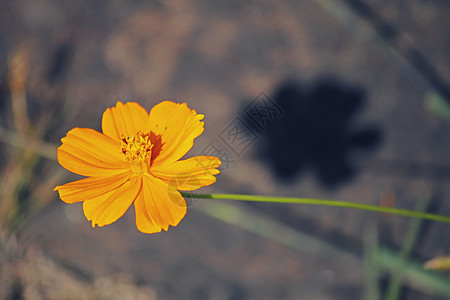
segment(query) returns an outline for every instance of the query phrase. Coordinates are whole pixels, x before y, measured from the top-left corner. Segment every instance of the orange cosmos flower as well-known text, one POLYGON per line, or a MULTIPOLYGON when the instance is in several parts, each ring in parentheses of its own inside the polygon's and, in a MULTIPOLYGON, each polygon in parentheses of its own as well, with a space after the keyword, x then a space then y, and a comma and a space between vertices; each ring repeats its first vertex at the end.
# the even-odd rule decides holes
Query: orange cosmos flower
POLYGON ((149 114, 139 104, 130 102, 125 104, 118 102, 116 106, 104 112, 102 120, 102 133, 86 128, 75 128, 69 131, 58 149, 58 161, 65 168, 74 173, 88 177, 83 179, 56 187, 61 199, 67 203, 83 202, 84 214, 94 227, 107 225, 113 223, 125 213, 130 206, 134 204, 137 228, 144 233, 160 232, 161 229, 168 230, 169 225, 176 226, 186 213, 186 203, 178 190, 193 190, 214 183, 216 179, 214 175, 219 173, 220 159, 212 156, 201 156, 180 160, 193 146, 193 140, 203 132, 203 116, 188 108, 186 104, 177 104, 167 100, 153 107, 149 114))

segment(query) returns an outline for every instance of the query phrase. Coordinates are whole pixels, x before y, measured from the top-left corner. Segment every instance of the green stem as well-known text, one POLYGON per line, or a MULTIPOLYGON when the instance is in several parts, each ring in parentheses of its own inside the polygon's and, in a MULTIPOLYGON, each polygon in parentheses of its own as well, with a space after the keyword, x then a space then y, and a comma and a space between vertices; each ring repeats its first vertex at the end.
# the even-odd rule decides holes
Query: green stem
POLYGON ((448 216, 434 214, 408 210, 389 207, 384 207, 373 205, 355 203, 344 201, 327 200, 303 198, 283 197, 266 196, 256 195, 225 194, 200 194, 189 192, 182 192, 183 197, 191 198, 232 200, 259 202, 279 203, 300 204, 319 205, 337 207, 353 208, 363 210, 380 212, 430 220, 441 222, 450 223, 450 217, 448 216))

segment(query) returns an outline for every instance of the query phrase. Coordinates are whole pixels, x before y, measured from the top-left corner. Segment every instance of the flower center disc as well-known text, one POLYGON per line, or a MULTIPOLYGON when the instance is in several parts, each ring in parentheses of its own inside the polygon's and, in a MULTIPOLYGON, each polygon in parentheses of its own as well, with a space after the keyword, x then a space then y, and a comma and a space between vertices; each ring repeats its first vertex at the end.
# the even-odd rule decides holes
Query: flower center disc
POLYGON ((149 134, 145 134, 139 131, 133 136, 128 137, 122 136, 121 141, 121 148, 122 152, 125 156, 126 160, 131 163, 131 168, 134 173, 143 173, 147 172, 148 168, 150 162, 151 152, 153 146, 150 140, 149 134))

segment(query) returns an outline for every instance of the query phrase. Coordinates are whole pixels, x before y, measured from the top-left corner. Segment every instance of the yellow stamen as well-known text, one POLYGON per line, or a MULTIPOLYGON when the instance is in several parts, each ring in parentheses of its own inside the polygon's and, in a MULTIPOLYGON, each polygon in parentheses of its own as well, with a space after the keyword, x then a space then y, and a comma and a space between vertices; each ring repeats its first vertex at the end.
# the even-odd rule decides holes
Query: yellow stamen
POLYGON ((121 141, 121 148, 126 160, 130 162, 136 162, 144 160, 151 157, 151 151, 153 146, 151 142, 148 134, 144 134, 139 131, 133 136, 128 137, 122 136, 121 141))

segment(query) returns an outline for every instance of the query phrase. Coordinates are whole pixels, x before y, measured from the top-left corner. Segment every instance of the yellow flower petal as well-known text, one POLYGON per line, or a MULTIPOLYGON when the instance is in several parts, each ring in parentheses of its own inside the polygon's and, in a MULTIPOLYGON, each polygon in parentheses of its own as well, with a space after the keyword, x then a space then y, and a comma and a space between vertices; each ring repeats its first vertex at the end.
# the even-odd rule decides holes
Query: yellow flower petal
POLYGON ((117 174, 112 176, 106 177, 90 177, 58 186, 53 190, 58 190, 61 200, 67 203, 73 203, 88 200, 102 195, 112 191, 119 187, 127 181, 130 176, 130 172, 124 172, 126 173, 117 174))
POLYGON ((139 231, 146 233, 153 233, 160 232, 162 228, 157 225, 152 212, 149 206, 149 201, 146 201, 145 197, 145 193, 141 192, 136 199, 134 203, 135 209, 136 225, 139 231))
POLYGON ((174 188, 181 190, 194 190, 204 186, 210 185, 216 181, 215 175, 221 172, 217 169, 221 163, 217 157, 209 156, 198 156, 184 160, 178 161, 171 164, 165 164, 153 167, 152 166, 151 173, 152 175, 162 180, 174 188))
POLYGON ((169 225, 176 226, 186 214, 186 202, 179 192, 175 189, 159 179, 155 178, 147 174, 143 176, 142 187, 142 197, 138 197, 135 202, 137 212, 136 219, 137 228, 142 232, 149 233, 161 231, 161 229, 168 230, 169 225), (145 208, 145 210, 139 209, 141 208, 145 208))
POLYGON ((160 153, 153 162, 154 166, 164 163, 171 163, 179 159, 187 153, 193 147, 193 140, 201 134, 204 129, 202 120, 204 116, 195 112, 194 110, 189 109, 185 103, 179 104, 169 101, 164 101, 153 107, 150 113, 146 127, 146 131, 151 131, 157 136, 161 138, 162 146, 160 153))
POLYGON ((63 167, 74 173, 85 176, 106 176, 118 173, 122 173, 129 168, 129 164, 125 161, 120 149, 119 144, 115 142, 110 138, 94 130, 85 128, 75 128, 67 133, 67 136, 62 139, 62 144, 58 149, 58 161, 63 167))
POLYGON ((127 137, 135 135, 139 130, 144 130, 148 117, 148 113, 144 108, 137 103, 133 102, 129 102, 125 104, 119 101, 116 105, 116 107, 109 108, 104 112, 102 120, 102 130, 104 134, 115 140, 119 140, 123 136, 127 137))
POLYGON ((121 217, 127 210, 136 198, 141 189, 141 179, 138 175, 134 177, 116 189, 97 197, 83 202, 83 210, 87 219, 92 222, 93 227, 97 224, 100 226, 111 224, 121 217))

